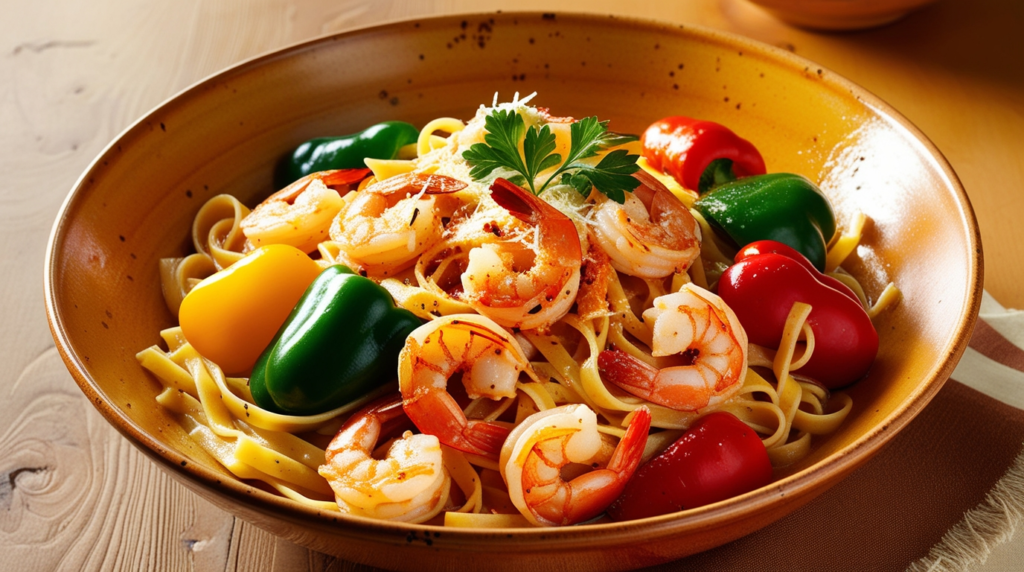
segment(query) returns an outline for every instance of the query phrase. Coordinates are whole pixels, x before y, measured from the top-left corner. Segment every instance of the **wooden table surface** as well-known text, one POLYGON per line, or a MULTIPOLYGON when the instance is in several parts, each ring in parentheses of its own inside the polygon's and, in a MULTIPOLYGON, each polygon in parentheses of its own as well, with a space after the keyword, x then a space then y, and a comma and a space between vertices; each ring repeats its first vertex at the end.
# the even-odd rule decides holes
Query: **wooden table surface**
POLYGON ((743 0, 688 0, 655 7, 609 0, 570 1, 348 0, 94 1, 53 0, 49 2, 6 2, 0 10, 0 165, 0 239, 3 247, 0 262, 0 363, 6 363, 0 385, 0 568, 15 570, 87 569, 180 570, 363 569, 282 541, 211 506, 171 480, 107 424, 80 393, 56 352, 46 322, 41 291, 46 240, 60 204, 82 170, 118 133, 159 103, 200 79, 244 59, 322 34, 390 20, 460 12, 499 10, 568 10, 629 15, 706 26, 741 34, 796 52, 868 88, 902 112, 933 140, 957 171, 974 205, 984 241, 986 289, 1007 307, 1024 308, 1024 236, 1019 219, 1024 213, 1024 27, 1024 4, 1013 0, 943 0, 887 28, 847 34, 817 34, 783 25, 743 0))

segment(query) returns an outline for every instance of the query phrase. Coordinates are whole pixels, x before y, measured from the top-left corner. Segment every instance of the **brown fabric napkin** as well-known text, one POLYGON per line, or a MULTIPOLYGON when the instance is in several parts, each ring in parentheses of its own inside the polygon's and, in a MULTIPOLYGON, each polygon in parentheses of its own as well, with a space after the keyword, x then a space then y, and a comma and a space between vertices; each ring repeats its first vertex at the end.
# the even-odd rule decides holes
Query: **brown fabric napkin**
MULTIPOLYGON (((930 404, 876 456, 837 485, 795 513, 759 531, 724 546, 650 570, 809 570, 903 570, 928 555, 952 527, 963 521, 966 512, 979 506, 1021 454, 1024 437, 1024 411, 950 379, 930 404)), ((1007 367, 1009 372, 1024 372, 1024 351, 986 322, 980 319, 969 347, 983 358, 1007 367)), ((974 375, 978 368, 964 372, 959 369, 953 375, 974 375)))

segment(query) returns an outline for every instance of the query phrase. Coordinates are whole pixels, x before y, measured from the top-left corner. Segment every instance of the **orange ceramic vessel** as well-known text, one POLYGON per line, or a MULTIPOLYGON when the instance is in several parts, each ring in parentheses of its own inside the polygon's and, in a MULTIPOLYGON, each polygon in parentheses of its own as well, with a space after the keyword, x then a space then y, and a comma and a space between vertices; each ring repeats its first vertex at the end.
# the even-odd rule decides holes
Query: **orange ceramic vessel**
POLYGON ((64 204, 51 236, 45 275, 47 313, 58 349, 81 389, 112 424, 180 482, 223 509, 294 542, 353 561, 395 569, 572 567, 596 570, 651 565, 724 544, 789 514, 860 466, 904 426, 934 397, 965 349, 981 302, 981 242, 970 204, 953 171, 933 145, 901 115, 857 85, 792 54, 745 39, 708 30, 609 17, 503 13, 408 21, 322 38, 248 61, 195 85, 155 109, 113 141, 80 178, 64 204), (352 133, 381 120, 402 119, 420 125, 437 116, 471 117, 478 105, 515 93, 539 92, 535 102, 559 115, 610 119, 613 130, 637 133, 662 116, 684 114, 722 122, 760 148, 771 171, 796 171, 820 182, 844 223, 858 210, 871 217, 862 244, 847 265, 873 295, 894 280, 905 295, 901 304, 876 319, 882 346, 869 376, 849 390, 855 409, 836 433, 816 441, 808 458, 781 472, 770 486, 702 508, 639 521, 556 529, 469 530, 389 523, 314 511, 236 480, 193 443, 168 413, 153 403, 159 385, 137 364, 134 353, 158 341, 158 330, 174 324, 161 296, 157 260, 187 253, 192 219, 202 203, 214 194, 232 193, 251 206, 270 193, 274 162, 303 140, 322 135, 352 133))
POLYGON ((922 7, 932 3, 937 0, 749 0, 765 9, 780 19, 794 25, 811 29, 830 31, 847 31, 877 27, 891 23, 922 7))

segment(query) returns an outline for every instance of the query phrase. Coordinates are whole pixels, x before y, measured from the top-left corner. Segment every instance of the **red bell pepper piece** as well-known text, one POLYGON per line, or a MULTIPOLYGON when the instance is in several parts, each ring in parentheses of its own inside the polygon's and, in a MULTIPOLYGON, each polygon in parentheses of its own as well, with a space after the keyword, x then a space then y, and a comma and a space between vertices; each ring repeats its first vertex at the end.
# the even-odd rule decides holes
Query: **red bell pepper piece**
POLYGON ((860 304, 860 299, 847 285, 837 279, 820 272, 814 266, 803 254, 785 244, 771 240, 761 240, 749 244, 741 249, 734 258, 734 262, 740 262, 752 256, 765 253, 776 253, 793 259, 812 272, 818 280, 846 295, 860 304))
POLYGON ((766 168, 763 158, 754 145, 738 136, 726 127, 716 123, 682 116, 673 116, 662 119, 650 125, 641 137, 642 153, 651 166, 672 176, 687 189, 704 191, 700 188, 701 177, 712 162, 721 159, 732 160, 732 172, 735 178, 765 174, 766 168))
POLYGON ((870 319, 857 297, 826 284, 821 275, 808 267, 809 263, 774 251, 757 254, 748 254, 724 272, 718 284, 718 294, 737 315, 747 334, 750 342, 775 349, 780 344, 786 320, 794 303, 803 302, 813 306, 806 322, 814 332, 815 348, 810 360, 797 373, 811 377, 831 389, 845 386, 865 376, 877 353, 879 338, 870 319))
POLYGON ((608 514, 612 519, 620 521, 644 518, 702 506, 743 494, 769 484, 773 474, 768 454, 760 438, 755 431, 729 412, 717 411, 701 417, 690 429, 664 451, 639 468, 627 485, 622 494, 608 509, 608 514))

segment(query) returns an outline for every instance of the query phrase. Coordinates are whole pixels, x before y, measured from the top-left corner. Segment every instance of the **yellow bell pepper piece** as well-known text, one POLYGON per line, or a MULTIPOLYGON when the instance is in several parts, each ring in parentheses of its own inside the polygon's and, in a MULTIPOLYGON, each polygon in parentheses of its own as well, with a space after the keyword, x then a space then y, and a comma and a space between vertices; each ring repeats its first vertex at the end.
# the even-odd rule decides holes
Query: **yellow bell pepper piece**
POLYGON ((183 300, 179 312, 180 326, 185 337, 200 354, 218 365, 228 374, 242 374, 250 370, 263 351, 269 344, 305 291, 321 271, 320 266, 301 251, 291 246, 278 244, 261 247, 227 268, 207 278, 194 287, 183 300))

